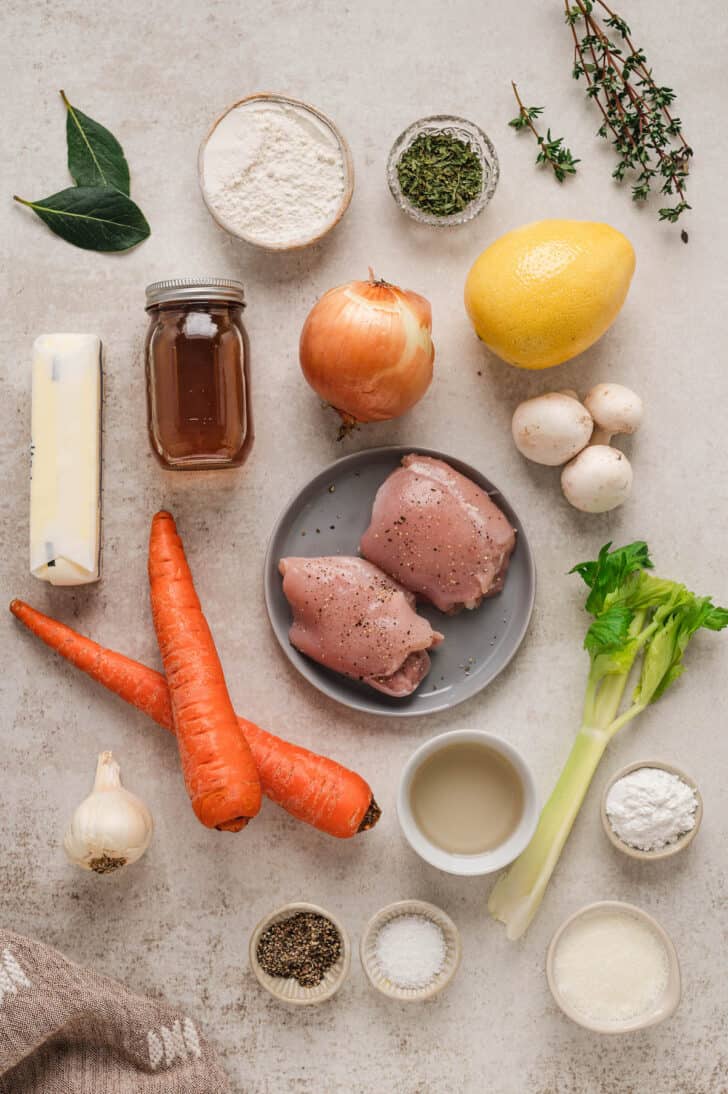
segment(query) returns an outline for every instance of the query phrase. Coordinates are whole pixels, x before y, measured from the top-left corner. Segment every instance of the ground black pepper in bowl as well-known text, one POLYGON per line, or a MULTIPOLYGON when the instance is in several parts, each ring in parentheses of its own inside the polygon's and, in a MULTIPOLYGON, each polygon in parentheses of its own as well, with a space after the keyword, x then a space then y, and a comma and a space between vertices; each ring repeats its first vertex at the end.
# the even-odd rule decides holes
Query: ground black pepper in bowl
POLYGON ((327 971, 334 966, 341 957, 342 949, 341 937, 335 925, 326 917, 314 912, 299 912, 287 918, 273 923, 262 932, 257 945, 256 956, 261 968, 270 976, 295 980, 303 987, 314 987, 321 983, 327 971))

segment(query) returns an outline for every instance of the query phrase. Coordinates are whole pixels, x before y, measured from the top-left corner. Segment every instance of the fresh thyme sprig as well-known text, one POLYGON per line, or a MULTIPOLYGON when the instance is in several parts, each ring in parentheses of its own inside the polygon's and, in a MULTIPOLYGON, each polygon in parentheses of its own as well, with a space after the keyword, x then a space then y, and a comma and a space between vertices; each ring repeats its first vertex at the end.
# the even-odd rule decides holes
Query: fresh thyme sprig
POLYGON ((536 160, 537 165, 548 164, 552 169, 555 177, 561 184, 568 175, 576 174, 576 164, 581 161, 573 157, 570 150, 563 142, 563 138, 552 138, 550 127, 544 139, 539 133, 533 122, 543 113, 543 107, 526 107, 521 100, 516 84, 512 80, 512 88, 519 107, 519 114, 507 124, 517 131, 528 129, 533 133, 539 146, 539 150, 536 160))
POLYGON ((621 183, 628 172, 633 172, 632 201, 644 202, 659 183, 659 193, 676 197, 676 204, 659 208, 659 219, 673 223, 690 207, 685 192, 692 150, 683 136, 681 120, 669 111, 676 97, 672 88, 655 83, 643 49, 635 47, 628 24, 602 0, 564 0, 565 20, 570 28, 574 44, 573 78, 577 80, 584 76, 587 84, 586 95, 597 103, 603 119, 597 135, 611 141, 619 160, 612 174, 621 183))

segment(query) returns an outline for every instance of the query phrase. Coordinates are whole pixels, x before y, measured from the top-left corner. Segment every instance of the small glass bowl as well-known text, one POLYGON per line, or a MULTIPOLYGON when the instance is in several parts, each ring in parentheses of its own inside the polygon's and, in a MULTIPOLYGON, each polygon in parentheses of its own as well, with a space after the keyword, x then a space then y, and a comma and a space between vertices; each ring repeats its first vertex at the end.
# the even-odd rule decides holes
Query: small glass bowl
POLYGON ((387 163, 387 179, 392 196, 401 210, 413 219, 421 223, 441 227, 459 225, 470 221, 481 213, 494 194, 499 179, 499 164, 495 148, 486 134, 472 122, 455 116, 437 115, 419 120, 407 128, 394 142, 387 163), (443 132, 464 141, 479 155, 483 173, 483 184, 479 195, 459 212, 445 216, 439 216, 423 211, 411 203, 403 193, 398 178, 397 165, 401 156, 417 137, 423 134, 443 132))
POLYGON ((354 167, 348 143, 331 119, 306 102, 286 96, 266 92, 253 94, 235 102, 225 109, 215 120, 203 139, 198 152, 198 179, 204 202, 213 220, 228 234, 264 251, 275 252, 292 252, 320 242, 339 222, 347 211, 352 198, 354 186, 354 167), (253 102, 280 104, 294 108, 304 114, 308 114, 332 133, 338 143, 342 157, 344 173, 344 190, 339 207, 332 219, 316 235, 284 243, 266 241, 249 234, 223 217, 208 194, 205 178, 205 154, 208 142, 219 124, 232 112, 253 102))

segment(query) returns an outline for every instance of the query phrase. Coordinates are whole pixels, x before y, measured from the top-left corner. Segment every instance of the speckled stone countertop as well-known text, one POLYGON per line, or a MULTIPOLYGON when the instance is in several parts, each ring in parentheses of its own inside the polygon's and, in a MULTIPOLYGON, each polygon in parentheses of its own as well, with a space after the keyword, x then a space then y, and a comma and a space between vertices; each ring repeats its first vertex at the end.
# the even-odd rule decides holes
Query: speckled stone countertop
POLYGON ((709 635, 694 641, 685 677, 667 700, 612 745, 595 781, 538 918, 524 941, 512 945, 485 911, 491 880, 447 878, 416 859, 399 834, 393 805, 399 769, 414 746, 446 728, 481 727, 504 734, 528 755, 545 796, 562 764, 578 722, 585 670, 581 589, 565 572, 608 540, 648 539, 660 570, 726 602, 725 542, 728 531, 725 418, 728 395, 724 332, 726 223, 721 192, 726 164, 717 117, 724 90, 728 22, 669 0, 625 0, 625 12, 659 77, 680 91, 679 111, 696 152, 688 243, 610 183, 611 157, 593 135, 599 121, 570 78, 571 48, 558 0, 517 4, 384 2, 181 0, 32 4, 10 0, 4 15, 2 348, 2 590, 62 617, 105 644, 157 665, 144 571, 149 520, 162 504, 177 516, 238 710, 267 727, 358 767, 374 786, 385 815, 374 833, 343 844, 298 825, 269 803, 243 837, 204 831, 187 804, 172 738, 57 659, 3 616, 0 906, 5 926, 34 935, 142 992, 164 995, 190 1012, 218 1047, 236 1091, 257 1094, 337 1092, 419 1094, 720 1094, 728 1089, 726 944, 728 911, 725 697, 728 640, 709 635), (537 561, 539 585, 533 624, 518 657, 487 691, 449 714, 418 720, 378 720, 348 711, 317 694, 285 661, 266 622, 260 573, 266 540, 281 504, 308 478, 340 453, 390 441, 438 447, 473 463, 505 490, 526 524, 537 561), (510 227, 549 215, 607 220, 632 238, 638 267, 625 308, 609 334, 579 360, 545 376, 516 371, 491 358, 472 334, 461 307, 464 273, 481 248, 510 227), (211 120, 227 103, 262 88, 309 100, 335 119, 351 143, 358 178, 352 207, 329 242, 291 257, 264 256, 226 237, 210 220, 196 188, 196 146, 211 120), (159 277, 235 275, 247 284, 257 442, 242 472, 201 477, 161 473, 147 446, 143 380, 144 286, 159 277), (30 347, 37 333, 58 330, 97 331, 106 350, 104 578, 82 590, 53 590, 30 579, 27 562, 30 347), (291 898, 315 901, 340 914, 356 944, 366 920, 380 905, 405 896, 429 899, 449 912, 461 929, 465 956, 458 979, 437 1002, 413 1009, 373 995, 358 964, 335 1002, 307 1013, 285 1011, 259 989, 247 967, 247 937, 261 915, 291 898), (312 301, 331 285, 365 274, 368 266, 432 300, 437 358, 433 390, 406 419, 360 431, 337 446, 334 421, 300 378, 297 333, 312 301), (685 972, 683 1005, 669 1024, 620 1040, 590 1035, 564 1019, 549 996, 543 971, 546 943, 563 917, 586 901, 609 897, 635 901, 657 915, 675 939, 685 972), (509 418, 519 399, 547 388, 587 387, 605 378, 627 382, 645 397, 647 421, 626 449, 636 469, 633 499, 612 516, 579 516, 560 497, 556 472, 523 462, 510 441, 509 418), (53 236, 9 195, 44 196, 66 185, 64 119, 59 88, 121 138, 132 169, 133 192, 152 225, 152 238, 126 256, 77 251, 53 236), (384 165, 393 138, 415 118, 442 111, 477 120, 496 143, 503 171, 495 199, 482 217, 460 230, 439 233, 405 221, 385 188, 384 165), (597 797, 618 764, 657 757, 684 766, 702 786, 706 820, 693 848, 675 860, 643 867, 617 855, 600 830, 597 797), (145 859, 122 876, 89 877, 67 865, 58 842, 71 809, 89 789, 98 750, 117 752, 126 780, 154 809, 157 833, 145 859), (513 112, 511 77, 582 160, 577 178, 562 187, 533 167, 535 144, 505 127, 513 112))

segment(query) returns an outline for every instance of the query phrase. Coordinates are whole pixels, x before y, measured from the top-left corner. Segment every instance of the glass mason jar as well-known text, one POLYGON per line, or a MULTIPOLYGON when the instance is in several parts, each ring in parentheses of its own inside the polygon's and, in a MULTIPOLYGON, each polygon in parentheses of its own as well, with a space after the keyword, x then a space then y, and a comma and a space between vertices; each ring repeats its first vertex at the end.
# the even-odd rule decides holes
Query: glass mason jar
POLYGON ((146 288, 146 310, 151 318, 145 349, 149 438, 154 452, 164 468, 175 470, 199 470, 240 466, 248 455, 253 439, 248 368, 248 340, 242 321, 244 294, 241 282, 223 279, 157 281, 146 288))

